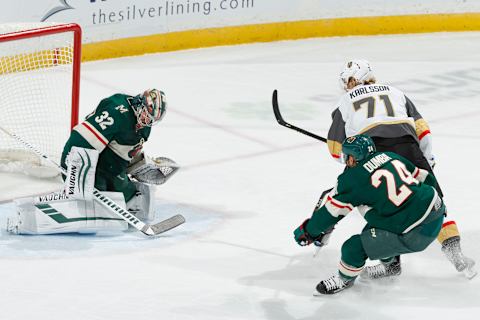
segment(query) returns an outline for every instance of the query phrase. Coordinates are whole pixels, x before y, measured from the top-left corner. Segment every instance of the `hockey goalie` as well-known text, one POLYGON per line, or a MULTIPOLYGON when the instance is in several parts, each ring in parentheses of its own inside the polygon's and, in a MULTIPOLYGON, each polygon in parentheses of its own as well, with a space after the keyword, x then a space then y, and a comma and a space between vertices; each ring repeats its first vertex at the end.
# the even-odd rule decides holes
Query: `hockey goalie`
POLYGON ((81 123, 74 127, 62 153, 61 165, 66 171, 64 178, 65 189, 59 192, 33 198, 24 198, 15 200, 17 211, 16 215, 8 220, 7 229, 10 233, 23 234, 91 233, 102 231, 122 231, 128 228, 126 220, 111 212, 93 199, 94 187, 112 199, 115 203, 146 223, 154 219, 154 201, 155 187, 164 183, 178 171, 179 167, 174 161, 164 157, 152 158, 145 155, 142 150, 143 145, 149 138, 152 126, 160 122, 165 115, 167 104, 164 93, 156 89, 149 89, 136 96, 116 94, 102 100, 94 111, 81 123))

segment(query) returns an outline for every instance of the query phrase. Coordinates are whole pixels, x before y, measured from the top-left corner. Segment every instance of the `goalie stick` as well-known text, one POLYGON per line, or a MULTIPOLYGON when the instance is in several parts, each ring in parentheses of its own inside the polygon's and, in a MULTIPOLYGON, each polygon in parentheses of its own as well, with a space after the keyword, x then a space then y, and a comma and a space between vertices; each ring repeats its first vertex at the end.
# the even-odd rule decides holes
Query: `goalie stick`
POLYGON ((279 109, 278 99, 278 95, 277 90, 273 90, 272 100, 272 104, 275 117, 278 123, 283 126, 301 133, 326 143, 327 141, 328 140, 323 137, 319 136, 303 129, 295 126, 285 121, 282 116, 279 109))
MULTIPOLYGON (((144 223, 135 216, 115 203, 113 200, 95 188, 93 193, 95 200, 105 207, 109 211, 125 220, 129 224, 147 236, 156 236, 176 227, 184 223, 185 219, 182 215, 178 214, 152 225, 144 223)), ((62 174, 66 175, 65 169, 59 165, 57 163, 41 152, 35 147, 21 137, 0 126, 0 130, 25 146, 39 156, 54 165, 62 174)))

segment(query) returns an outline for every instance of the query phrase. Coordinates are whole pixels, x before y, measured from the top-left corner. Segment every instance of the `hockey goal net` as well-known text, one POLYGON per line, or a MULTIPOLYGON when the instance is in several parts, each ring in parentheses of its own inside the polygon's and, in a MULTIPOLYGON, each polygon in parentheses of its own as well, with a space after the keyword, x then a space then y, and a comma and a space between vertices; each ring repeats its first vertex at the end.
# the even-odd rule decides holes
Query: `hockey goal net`
MULTIPOLYGON (((29 24, 0 24, 0 126, 21 137, 58 163, 65 142, 71 129, 78 121, 81 44, 81 28, 75 24, 31 23, 29 24)), ((28 150, 21 144, 4 133, 0 130, 0 172, 26 173, 38 177, 50 177, 59 174, 47 162, 28 150)))

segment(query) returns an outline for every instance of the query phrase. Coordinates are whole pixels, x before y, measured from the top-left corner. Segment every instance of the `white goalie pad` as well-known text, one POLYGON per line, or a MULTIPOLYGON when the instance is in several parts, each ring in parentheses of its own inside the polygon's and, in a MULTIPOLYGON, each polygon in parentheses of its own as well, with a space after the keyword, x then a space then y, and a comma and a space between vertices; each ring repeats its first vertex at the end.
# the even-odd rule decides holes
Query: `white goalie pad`
POLYGON ((133 181, 137 190, 135 196, 127 202, 127 210, 136 216, 137 218, 146 223, 153 221, 155 217, 154 206, 155 192, 156 186, 133 181))
MULTIPOLYGON (((127 222, 107 210, 99 203, 95 201, 85 200, 67 200, 64 191, 34 198, 26 198, 18 199, 14 201, 17 211, 14 215, 8 218, 7 225, 7 231, 17 234, 31 234, 35 235, 42 234, 77 233, 116 232, 127 230, 128 226, 127 222)), ((113 200, 121 207, 126 208, 125 200, 122 193, 118 192, 102 192, 113 200)))
POLYGON ((72 147, 66 159, 67 171, 65 182, 65 191, 70 199, 93 200, 93 193, 95 178, 95 174, 99 153, 96 149, 88 149, 77 147, 72 147))
POLYGON ((165 183, 169 179, 177 172, 180 167, 176 162, 168 158, 164 157, 151 158, 146 156, 142 153, 139 159, 134 159, 128 168, 127 173, 131 175, 134 179, 140 182, 151 184, 160 185, 165 183))

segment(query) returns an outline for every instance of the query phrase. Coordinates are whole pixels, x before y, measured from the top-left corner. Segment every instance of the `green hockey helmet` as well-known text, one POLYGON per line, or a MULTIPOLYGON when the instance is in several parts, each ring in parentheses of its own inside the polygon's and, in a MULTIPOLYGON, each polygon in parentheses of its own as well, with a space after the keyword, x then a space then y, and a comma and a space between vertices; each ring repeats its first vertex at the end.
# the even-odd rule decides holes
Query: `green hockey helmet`
POLYGON ((134 99, 134 104, 135 106, 134 111, 137 118, 137 122, 140 127, 152 126, 161 121, 165 114, 167 108, 167 104, 166 100, 165 95, 162 91, 155 89, 148 89, 134 99))
POLYGON ((342 154, 346 163, 349 155, 353 157, 358 163, 364 160, 370 155, 376 152, 376 148, 374 142, 370 137, 365 135, 360 134, 358 135, 352 136, 345 139, 342 144, 342 154))

